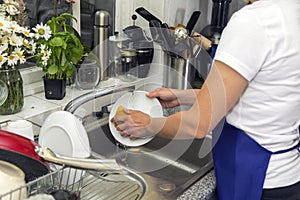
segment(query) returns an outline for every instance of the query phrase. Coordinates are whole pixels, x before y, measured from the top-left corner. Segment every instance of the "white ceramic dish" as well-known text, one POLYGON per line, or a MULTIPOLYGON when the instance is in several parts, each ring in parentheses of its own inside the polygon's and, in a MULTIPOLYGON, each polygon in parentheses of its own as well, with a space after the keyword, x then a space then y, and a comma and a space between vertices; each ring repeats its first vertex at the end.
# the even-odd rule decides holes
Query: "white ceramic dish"
POLYGON ((48 147, 56 153, 65 156, 78 158, 89 157, 91 153, 89 141, 86 130, 82 124, 79 119, 72 114, 66 111, 57 111, 52 113, 47 117, 42 126, 39 134, 39 138, 38 143, 43 147, 48 147))
POLYGON ((26 120, 15 120, 17 121, 12 121, 8 122, 7 126, 5 128, 7 131, 12 132, 16 134, 20 135, 27 138, 31 140, 34 140, 33 126, 32 123, 26 120))
MULTIPOLYGON (((90 145, 86 130, 78 118, 71 113, 66 111, 57 111, 52 113, 47 117, 42 126, 39 135, 39 139, 38 143, 43 147, 47 147, 49 148, 59 155, 76 158, 88 158, 91 154, 90 145)), ((72 181, 72 183, 77 181, 81 178, 82 174, 80 173, 75 173, 75 170, 72 169, 69 176, 66 172, 64 175, 67 175, 62 177, 62 182, 66 184, 72 181)), ((59 169, 62 167, 58 165, 53 165, 54 169, 59 169)), ((81 172, 84 173, 84 171, 81 172)))
POLYGON ((163 115, 163 111, 160 102, 155 98, 151 99, 147 97, 146 96, 147 92, 146 91, 142 91, 136 90, 137 91, 127 93, 120 97, 115 103, 112 107, 109 118, 109 127, 112 134, 117 141, 126 146, 133 147, 140 146, 145 144, 152 140, 153 137, 141 138, 136 139, 134 140, 130 140, 129 137, 122 137, 119 132, 120 131, 117 131, 113 123, 110 122, 111 119, 116 113, 117 108, 121 105, 126 108, 128 109, 132 109, 141 111, 148 114, 152 117, 162 117, 163 115))

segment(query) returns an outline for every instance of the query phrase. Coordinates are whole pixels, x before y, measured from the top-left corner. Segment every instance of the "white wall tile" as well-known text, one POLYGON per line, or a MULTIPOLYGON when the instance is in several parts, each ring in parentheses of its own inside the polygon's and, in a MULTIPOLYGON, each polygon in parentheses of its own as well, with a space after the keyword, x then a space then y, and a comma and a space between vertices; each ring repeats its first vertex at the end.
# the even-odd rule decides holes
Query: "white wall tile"
POLYGON ((184 1, 180 0, 165 0, 165 7, 164 11, 165 15, 165 20, 169 25, 170 26, 174 26, 177 24, 182 24, 186 25, 193 11, 199 10, 200 5, 200 1, 198 0, 188 0, 184 1))
POLYGON ((130 25, 132 25, 131 15, 132 15, 134 11, 133 6, 133 0, 116 0, 116 5, 115 22, 115 31, 121 32, 124 28, 130 25))

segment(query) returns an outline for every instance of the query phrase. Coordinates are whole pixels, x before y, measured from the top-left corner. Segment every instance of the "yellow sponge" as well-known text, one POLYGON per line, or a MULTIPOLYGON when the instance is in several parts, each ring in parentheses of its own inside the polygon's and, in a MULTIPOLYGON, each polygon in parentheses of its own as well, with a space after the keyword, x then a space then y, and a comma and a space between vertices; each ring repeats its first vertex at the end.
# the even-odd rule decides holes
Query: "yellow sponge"
MULTIPOLYGON (((115 116, 117 115, 122 116, 126 115, 125 111, 124 113, 124 108, 121 104, 117 109, 115 116)), ((118 123, 115 122, 114 125, 116 128, 118 125, 118 123)))

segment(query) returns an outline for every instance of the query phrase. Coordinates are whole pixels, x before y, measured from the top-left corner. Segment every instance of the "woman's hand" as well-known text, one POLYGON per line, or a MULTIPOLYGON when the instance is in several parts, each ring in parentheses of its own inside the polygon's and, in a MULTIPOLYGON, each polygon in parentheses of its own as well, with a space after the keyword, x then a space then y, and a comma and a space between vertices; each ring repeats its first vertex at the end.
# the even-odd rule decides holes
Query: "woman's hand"
POLYGON ((124 113, 127 115, 115 115, 111 120, 112 123, 119 124, 115 127, 120 133, 123 137, 129 136, 130 139, 134 139, 138 138, 151 136, 155 134, 155 133, 148 130, 146 126, 149 126, 151 122, 151 117, 147 114, 140 111, 135 110, 131 110, 124 108, 124 113))
POLYGON ((170 108, 174 107, 179 106, 180 103, 179 102, 174 90, 167 88, 158 88, 152 91, 147 94, 147 97, 152 98, 157 98, 160 102, 163 108, 170 108))

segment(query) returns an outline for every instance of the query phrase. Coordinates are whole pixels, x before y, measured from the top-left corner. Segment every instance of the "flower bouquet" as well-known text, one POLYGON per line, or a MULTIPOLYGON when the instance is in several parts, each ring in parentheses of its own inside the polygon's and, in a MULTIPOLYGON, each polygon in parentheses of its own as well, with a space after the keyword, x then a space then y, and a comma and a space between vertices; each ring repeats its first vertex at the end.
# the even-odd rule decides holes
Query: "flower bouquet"
POLYGON ((6 95, 6 99, 2 105, 0 105, 0 114, 12 114, 18 112, 22 109, 24 103, 23 92, 23 81, 17 66, 26 62, 27 59, 35 55, 36 47, 35 36, 37 35, 34 30, 24 26, 24 22, 26 18, 25 5, 22 0, 3 0, 3 4, 0 4, 0 80, 6 88, 7 93, 2 95, 6 95))

